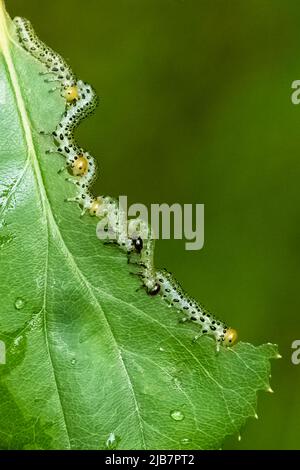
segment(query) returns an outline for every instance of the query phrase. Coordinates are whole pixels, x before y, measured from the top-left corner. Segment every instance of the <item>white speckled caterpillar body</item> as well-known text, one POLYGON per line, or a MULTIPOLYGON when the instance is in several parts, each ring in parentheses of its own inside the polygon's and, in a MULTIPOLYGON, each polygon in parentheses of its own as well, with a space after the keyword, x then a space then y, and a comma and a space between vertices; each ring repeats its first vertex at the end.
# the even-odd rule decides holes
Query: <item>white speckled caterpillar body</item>
POLYGON ((96 174, 96 166, 94 158, 86 151, 77 145, 74 136, 74 131, 81 121, 88 116, 93 113, 98 104, 98 98, 94 90, 90 85, 79 80, 78 85, 79 98, 67 108, 61 120, 53 134, 58 146, 53 152, 62 154, 66 159, 67 166, 71 167, 73 175, 80 177, 80 182, 78 185, 85 194, 86 188, 94 181, 96 174))
POLYGON ((62 57, 41 41, 35 33, 29 20, 19 17, 15 17, 13 21, 15 23, 20 43, 28 52, 46 66, 48 73, 55 75, 55 80, 48 79, 48 82, 57 81, 61 83, 63 87, 63 94, 67 101, 68 102, 72 102, 78 98, 77 82, 76 78, 71 69, 62 57))
POLYGON ((97 95, 91 85, 90 85, 80 80, 77 82, 79 99, 71 105, 69 106, 56 129, 56 131, 52 134, 58 137, 61 135, 59 140, 63 146, 67 146, 73 138, 74 131, 81 121, 93 113, 98 104, 98 99, 97 95))
POLYGON ((144 285, 150 295, 154 296, 160 294, 169 305, 174 307, 184 314, 183 321, 191 321, 200 325, 200 333, 194 338, 196 339, 205 334, 209 335, 214 337, 216 341, 218 350, 220 344, 227 346, 231 345, 236 341, 237 337, 236 331, 217 319, 211 314, 200 304, 194 299, 188 296, 184 291, 180 285, 171 274, 165 270, 156 270, 154 266, 154 240, 149 239, 144 241, 144 248, 141 255, 140 265, 141 269, 139 275, 143 280, 144 285))
MULTIPOLYGON (((97 197, 90 208, 90 214, 94 215, 103 221, 105 223, 100 225, 98 232, 101 228, 102 236, 106 232, 107 236, 104 240, 118 244, 122 250, 128 253, 134 252, 140 254, 143 248, 143 239, 148 235, 148 225, 141 219, 136 219, 127 221, 126 214, 122 208, 119 205, 117 200, 109 196, 102 196, 97 197)), ((103 237, 98 236, 103 239, 103 237)))
POLYGON ((123 250, 130 255, 130 259, 139 265, 139 275, 148 294, 152 296, 160 295, 166 302, 184 314, 183 321, 189 320, 200 325, 200 330, 196 338, 205 334, 213 336, 219 350, 219 345, 230 346, 236 341, 237 337, 236 331, 228 327, 209 313, 195 300, 189 297, 170 273, 166 271, 156 270, 154 266, 154 241, 151 235, 151 229, 146 222, 138 218, 127 222, 126 215, 116 199, 108 196, 93 197, 89 189, 96 173, 96 167, 94 159, 88 152, 78 146, 74 138, 75 129, 83 119, 93 112, 98 102, 96 94, 91 86, 81 80, 77 81, 74 74, 63 59, 37 38, 29 21, 19 17, 14 19, 19 39, 24 48, 40 61, 45 64, 50 73, 55 74, 55 80, 60 82, 63 88, 67 105, 66 110, 59 124, 53 133, 53 137, 56 143, 56 148, 47 153, 59 153, 65 157, 67 166, 71 171, 73 177, 67 179, 75 184, 77 189, 76 195, 68 200, 76 202, 82 207, 83 213, 88 210, 91 216, 95 216, 103 223, 100 228, 104 230, 104 240, 114 242, 123 250))
POLYGON ((186 294, 178 282, 174 279, 172 275, 166 271, 156 271, 156 281, 160 288, 160 292, 164 299, 168 301, 170 305, 174 306, 178 310, 185 314, 184 315, 183 321, 188 320, 198 324, 201 329, 199 333, 195 338, 196 339, 202 335, 206 334, 214 337, 216 341, 217 345, 222 344, 229 346, 235 342, 237 336, 236 331, 217 319, 203 308, 197 301, 186 294))

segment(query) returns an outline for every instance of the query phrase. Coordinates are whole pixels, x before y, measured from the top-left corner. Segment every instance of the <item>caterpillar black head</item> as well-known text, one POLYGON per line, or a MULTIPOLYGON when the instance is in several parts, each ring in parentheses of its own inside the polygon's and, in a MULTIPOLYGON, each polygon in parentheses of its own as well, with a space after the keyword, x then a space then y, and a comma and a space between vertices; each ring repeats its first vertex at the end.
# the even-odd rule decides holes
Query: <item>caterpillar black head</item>
POLYGON ((161 288, 159 284, 157 283, 156 283, 153 288, 149 289, 148 292, 149 295, 154 296, 158 294, 160 292, 161 288))
POLYGON ((137 253, 141 253, 141 252, 143 248, 143 241, 141 237, 133 237, 132 239, 132 243, 137 253))

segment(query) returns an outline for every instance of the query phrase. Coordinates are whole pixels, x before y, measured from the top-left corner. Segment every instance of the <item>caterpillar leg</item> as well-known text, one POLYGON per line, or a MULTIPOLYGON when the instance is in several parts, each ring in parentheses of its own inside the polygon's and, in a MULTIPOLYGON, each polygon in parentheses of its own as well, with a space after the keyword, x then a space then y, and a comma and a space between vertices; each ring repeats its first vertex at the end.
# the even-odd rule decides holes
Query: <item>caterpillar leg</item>
MULTIPOLYGON (((85 183, 79 181, 78 179, 74 178, 65 178, 65 181, 78 187, 79 187, 83 192, 86 186, 85 183)), ((63 171, 65 168, 66 167, 63 167, 63 171)), ((62 171, 60 170, 59 170, 60 172, 62 171)))
MULTIPOLYGON (((74 185, 78 185, 76 186, 80 185, 80 183, 77 179, 69 177, 64 179, 66 180, 64 181, 66 181, 74 185)), ((65 169, 65 167, 62 168, 65 169)))
MULTIPOLYGON (((144 277, 143 273, 136 272, 132 272, 132 270, 129 274, 133 276, 137 276, 141 278, 145 278, 144 277)), ((139 286, 136 290, 136 292, 140 291, 141 289, 145 289, 145 287, 143 284, 139 286)))
POLYGON ((54 75, 54 72, 48 71, 46 72, 39 72, 40 77, 41 76, 50 75, 54 75))
POLYGON ((179 323, 185 323, 189 321, 191 321, 191 319, 190 318, 186 316, 186 317, 181 318, 179 321, 179 323))
POLYGON ((70 197, 72 198, 67 198, 66 197, 65 202, 78 202, 76 203, 80 202, 80 198, 78 197, 70 197))
POLYGON ((64 166, 60 168, 57 173, 59 174, 63 172, 66 168, 65 166, 64 166))
MULTIPOLYGON (((54 148, 56 149, 48 149, 44 152, 47 154, 59 154, 65 156, 63 150, 59 147, 54 148)), ((67 161, 67 165, 69 165, 70 164, 68 160, 67 161)), ((62 168, 65 169, 65 168, 66 167, 62 168)))
POLYGON ((203 334, 207 334, 202 332, 194 336, 194 338, 192 340, 193 343, 196 343, 201 336, 203 336, 203 334))
MULTIPOLYGON (((130 272, 131 275, 136 276, 142 279, 144 279, 145 276, 144 275, 142 272, 130 272)), ((141 288, 143 288, 146 286, 142 285, 141 288)))
MULTIPOLYGON (((208 332, 205 330, 202 331, 202 332, 196 335, 195 336, 192 341, 194 343, 196 343, 201 336, 202 338, 202 336, 207 334, 208 332)), ((221 341, 220 340, 216 340, 215 342, 216 346, 216 352, 219 353, 220 349, 220 345, 221 341)))
POLYGON ((137 258, 139 255, 139 253, 135 251, 136 252, 129 252, 128 255, 127 263, 135 266, 139 266, 143 267, 140 262, 137 258))
MULTIPOLYGON (((59 81, 62 81, 57 78, 49 79, 47 78, 43 81, 46 83, 61 82, 59 81)), ((49 73, 51 73, 50 71, 49 73)))
POLYGON ((109 238, 105 240, 103 240, 103 244, 109 246, 118 245, 117 241, 115 240, 109 239, 109 238))
POLYGON ((48 89, 48 93, 53 93, 61 89, 59 88, 61 87, 54 87, 55 88, 51 88, 49 91, 48 89))
POLYGON ((47 136, 51 136, 52 134, 52 132, 47 132, 43 130, 40 130, 38 131, 40 135, 47 136))
MULTIPOLYGON (((66 202, 71 202, 80 203, 81 201, 79 197, 74 197, 70 198, 66 198, 65 201, 66 202)), ((81 212, 80 217, 83 217, 85 215, 87 208, 85 207, 83 207, 81 212)))
POLYGON ((145 286, 141 285, 135 290, 135 292, 139 292, 141 290, 145 288, 143 287, 145 286))

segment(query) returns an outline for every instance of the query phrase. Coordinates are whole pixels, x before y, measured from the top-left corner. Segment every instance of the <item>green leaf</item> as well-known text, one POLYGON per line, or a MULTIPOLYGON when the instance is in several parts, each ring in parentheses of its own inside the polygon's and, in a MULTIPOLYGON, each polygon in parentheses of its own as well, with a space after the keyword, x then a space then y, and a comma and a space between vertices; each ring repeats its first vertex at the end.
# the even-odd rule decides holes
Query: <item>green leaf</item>
POLYGON ((96 220, 87 215, 80 219, 80 208, 63 201, 74 194, 74 187, 65 181, 68 172, 58 173, 64 162, 60 155, 45 155, 46 150, 53 147, 52 138, 39 135, 40 130, 53 131, 65 108, 59 91, 52 93, 41 75, 44 67, 18 46, 13 26, 1 7, 0 20, 0 127, 0 281, 1 285, 0 320, 0 339, 6 343, 6 364, 0 366, 0 448, 8 449, 219 449, 226 435, 237 433, 248 417, 255 417, 257 390, 269 388, 270 360, 278 355, 276 346, 269 344, 258 347, 240 342, 230 350, 223 348, 217 353, 213 339, 203 337, 196 343, 191 342, 197 331, 196 325, 179 324, 180 314, 168 307, 160 297, 150 298, 140 286, 139 279, 131 275, 126 256, 116 248, 105 246, 96 236, 96 220))

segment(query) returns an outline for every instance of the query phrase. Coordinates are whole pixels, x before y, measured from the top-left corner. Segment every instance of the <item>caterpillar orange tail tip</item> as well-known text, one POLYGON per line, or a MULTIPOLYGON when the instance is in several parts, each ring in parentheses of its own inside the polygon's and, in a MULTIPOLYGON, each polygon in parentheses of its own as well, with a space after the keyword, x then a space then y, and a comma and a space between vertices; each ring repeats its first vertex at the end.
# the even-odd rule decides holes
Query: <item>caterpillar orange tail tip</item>
POLYGON ((224 336, 224 345, 227 346, 231 346, 236 343, 238 338, 238 334, 236 330, 232 328, 229 328, 226 332, 224 336))

